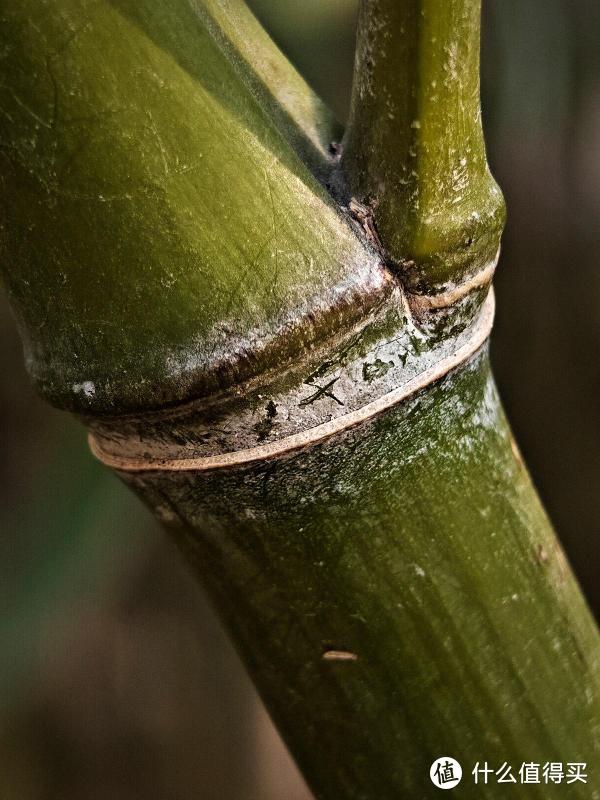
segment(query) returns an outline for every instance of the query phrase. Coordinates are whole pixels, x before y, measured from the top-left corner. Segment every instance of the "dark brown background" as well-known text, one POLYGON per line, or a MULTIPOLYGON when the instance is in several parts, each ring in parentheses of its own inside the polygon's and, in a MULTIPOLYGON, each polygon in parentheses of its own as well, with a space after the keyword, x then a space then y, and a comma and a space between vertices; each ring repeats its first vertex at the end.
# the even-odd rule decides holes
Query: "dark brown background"
MULTIPOLYGON (((0 796, 5 800, 282 800, 299 800, 308 796, 211 611, 173 549, 139 503, 87 453, 83 431, 66 416, 47 408, 34 396, 23 370, 20 346, 6 303, 0 305, 1 386, 0 581, 2 604, 0 623, 0 796)), ((498 313, 492 348, 496 374, 513 426, 543 498, 593 607, 600 610, 597 536, 600 529, 600 427, 598 423, 600 328, 600 5, 593 0, 484 0, 483 97, 488 148, 493 169, 507 197, 509 217, 497 281, 498 313)), ((352 65, 355 0, 253 0, 252 4, 278 40, 341 117, 346 115, 352 65)))

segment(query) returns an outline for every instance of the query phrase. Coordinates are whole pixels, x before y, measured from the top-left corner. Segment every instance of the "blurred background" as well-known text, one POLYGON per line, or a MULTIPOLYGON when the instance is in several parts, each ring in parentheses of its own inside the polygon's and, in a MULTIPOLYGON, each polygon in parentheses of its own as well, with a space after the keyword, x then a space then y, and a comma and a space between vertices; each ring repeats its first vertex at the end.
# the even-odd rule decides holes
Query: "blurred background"
MULTIPOLYGON (((0 796, 5 800, 309 800, 309 796, 214 615, 175 550, 138 501, 88 454, 83 429, 63 414, 48 408, 35 396, 24 373, 20 344, 6 301, 0 295, 0 357, 4 376, 0 385, 0 529, 0 643, 0 796)), ((600 611, 599 555, 600 511, 600 369, 600 5, 594 0, 484 0, 483 79, 484 120, 491 166, 506 195, 509 217, 496 284, 499 310, 491 349, 497 380, 518 439, 539 490, 594 612, 600 611)), ((349 103, 356 4, 351 0, 252 0, 251 5, 279 44, 344 121, 349 103)))

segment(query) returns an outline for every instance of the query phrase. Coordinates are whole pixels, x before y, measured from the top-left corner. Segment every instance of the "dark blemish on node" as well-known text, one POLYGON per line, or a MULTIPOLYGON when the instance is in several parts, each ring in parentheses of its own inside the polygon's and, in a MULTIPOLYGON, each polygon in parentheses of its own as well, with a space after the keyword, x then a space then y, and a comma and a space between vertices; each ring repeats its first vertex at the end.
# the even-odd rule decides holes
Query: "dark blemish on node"
POLYGON ((322 387, 316 386, 317 391, 308 397, 299 402, 300 407, 308 405, 312 405, 315 401, 324 397, 327 397, 333 400, 340 405, 344 406, 344 403, 332 393, 331 388, 340 378, 334 378, 322 387))
POLYGON ((369 383, 376 379, 383 377, 394 365, 394 361, 385 362, 378 358, 373 363, 367 362, 363 363, 362 372, 363 380, 369 383))
POLYGON ((309 376, 305 382, 309 385, 312 384, 313 380, 319 378, 323 377, 329 371, 333 368, 337 366, 336 362, 332 361, 326 361, 312 372, 309 376))
POLYGON ((262 419, 253 426, 253 428, 258 435, 257 440, 260 442, 264 441, 269 435, 273 427, 273 419, 277 414, 277 405, 271 400, 269 400, 265 408, 266 412, 266 417, 262 419))
POLYGON ((411 334, 409 337, 410 344, 412 345, 415 354, 420 355, 425 351, 425 347, 422 341, 417 337, 411 334))

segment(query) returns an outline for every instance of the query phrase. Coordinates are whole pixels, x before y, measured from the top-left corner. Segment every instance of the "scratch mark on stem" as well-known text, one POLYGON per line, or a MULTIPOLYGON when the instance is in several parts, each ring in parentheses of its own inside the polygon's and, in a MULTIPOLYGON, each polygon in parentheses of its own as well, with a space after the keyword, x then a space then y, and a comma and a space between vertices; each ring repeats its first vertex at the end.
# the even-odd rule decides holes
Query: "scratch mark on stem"
POLYGON ((349 651, 335 650, 329 650, 324 652, 322 656, 323 660, 328 661, 358 661, 358 656, 354 653, 349 651))
POLYGON ((322 387, 316 386, 317 390, 315 393, 299 402, 300 407, 312 404, 317 400, 323 397, 328 397, 340 405, 344 405, 344 403, 330 391, 331 387, 340 379, 337 376, 322 387))

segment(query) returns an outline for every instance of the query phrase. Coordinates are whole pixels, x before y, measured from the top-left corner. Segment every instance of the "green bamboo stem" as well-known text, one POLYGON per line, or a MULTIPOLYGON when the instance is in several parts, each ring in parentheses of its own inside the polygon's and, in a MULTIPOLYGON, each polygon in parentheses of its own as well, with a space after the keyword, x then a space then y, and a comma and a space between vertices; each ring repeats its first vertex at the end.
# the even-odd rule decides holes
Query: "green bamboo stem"
POLYGON ((346 313, 356 317, 357 295, 369 303, 382 287, 370 254, 300 156, 301 122, 315 139, 321 105, 263 36, 256 45, 257 65, 252 71, 240 55, 234 64, 228 57, 236 40, 231 28, 239 16, 227 15, 228 28, 216 39, 219 6, 209 3, 201 16, 186 2, 54 0, 45 4, 29 0, 2 9, 2 92, 0 193, 4 201, 2 249, 4 278, 22 325, 29 369, 41 392, 57 405, 96 414, 137 410, 207 393, 266 368, 269 359, 295 356, 310 341, 326 334, 346 313), (270 112, 281 93, 275 84, 289 78, 292 89, 277 118, 270 112), (313 118, 303 118, 312 105, 313 118))
MULTIPOLYGON (((433 758, 448 753, 464 763, 463 797, 505 797, 504 785, 475 786, 469 773, 475 762, 593 762, 597 756, 599 643, 596 630, 525 471, 502 413, 482 343, 491 306, 485 269, 496 254, 502 220, 502 202, 485 164, 478 108, 478 2, 367 2, 363 6, 353 113, 340 167, 355 202, 340 207, 319 182, 328 164, 325 146, 331 120, 238 2, 170 2, 164 7, 149 0, 26 0, 0 13, 4 84, 0 104, 3 167, 0 190, 6 209, 2 242, 3 276, 24 333, 29 367, 42 392, 56 404, 85 413, 97 453, 113 464, 173 533, 198 571, 280 729, 317 797, 332 800, 437 796, 427 771, 433 758), (407 398, 359 425, 355 416, 405 388, 407 398), (206 469, 215 457, 237 465, 206 469), (437 99, 425 88, 439 79, 437 99)), ((515 798, 559 797, 564 786, 510 786, 515 798)), ((589 785, 573 784, 570 797, 589 797, 589 785)))
POLYGON ((479 90, 480 0, 361 0, 351 115, 343 150, 342 165, 350 193, 374 209, 378 232, 392 259, 402 268, 404 282, 414 291, 426 293, 440 291, 471 276, 495 261, 504 220, 504 201, 487 165, 482 129, 479 90))
MULTIPOLYGON (((424 393, 356 429, 287 457, 227 470, 121 473, 171 530, 209 592, 269 710, 316 797, 325 800, 389 800, 438 797, 439 789, 429 781, 429 767, 435 758, 449 754, 462 764, 465 776, 459 788, 462 798, 506 798, 506 785, 475 786, 471 772, 477 762, 512 763, 517 780, 522 762, 587 762, 590 773, 598 759, 600 652, 597 632, 512 439, 483 353, 466 367, 424 393)), ((529 800, 565 796, 565 785, 510 785, 510 796, 529 800)), ((591 785, 569 785, 569 796, 589 798, 591 785)))

